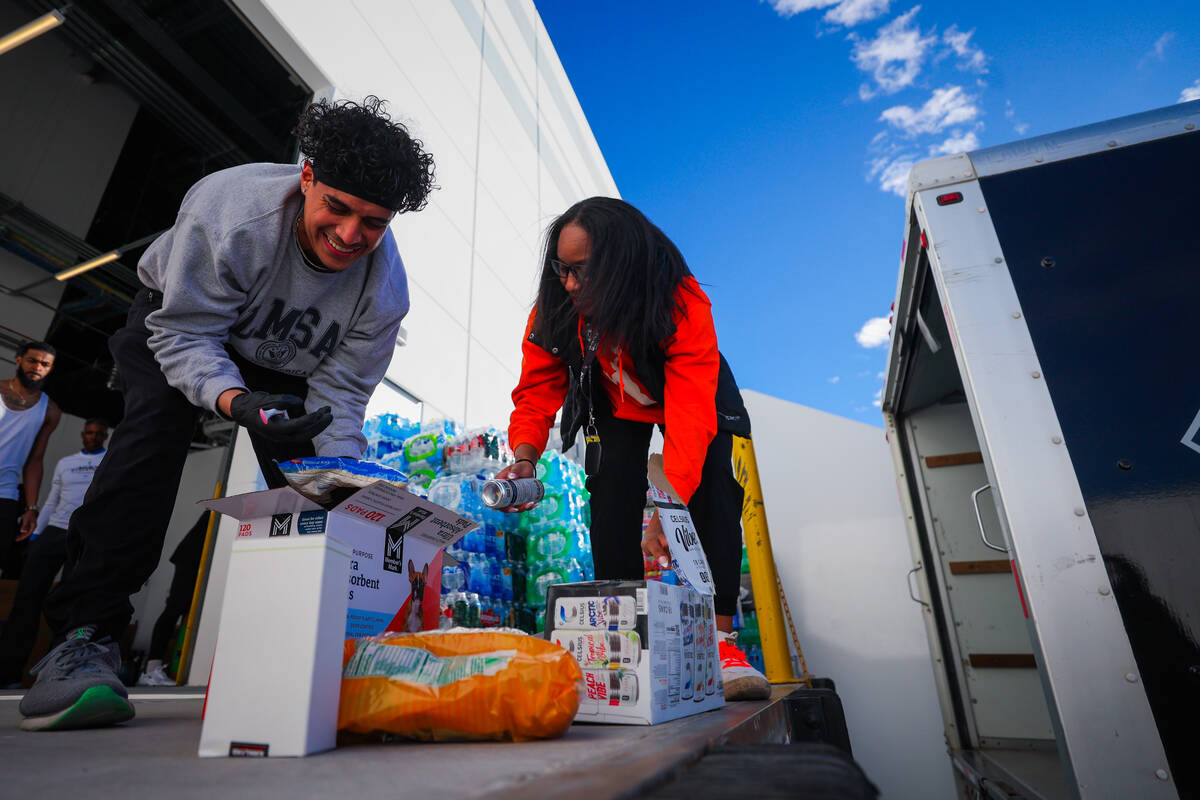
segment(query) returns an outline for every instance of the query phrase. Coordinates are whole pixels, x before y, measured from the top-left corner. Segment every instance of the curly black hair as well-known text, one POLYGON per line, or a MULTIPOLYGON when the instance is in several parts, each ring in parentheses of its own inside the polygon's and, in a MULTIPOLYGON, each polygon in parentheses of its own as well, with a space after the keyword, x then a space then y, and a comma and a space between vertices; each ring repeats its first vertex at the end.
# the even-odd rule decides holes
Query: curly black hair
POLYGON ((352 101, 331 102, 324 99, 311 104, 306 108, 293 132, 298 138, 300 151, 313 166, 317 180, 332 183, 329 178, 337 176, 335 187, 399 212, 418 211, 425 207, 429 193, 435 189, 433 156, 422 150, 423 143, 411 136, 403 124, 393 121, 383 109, 385 102, 372 94, 360 104, 352 101))

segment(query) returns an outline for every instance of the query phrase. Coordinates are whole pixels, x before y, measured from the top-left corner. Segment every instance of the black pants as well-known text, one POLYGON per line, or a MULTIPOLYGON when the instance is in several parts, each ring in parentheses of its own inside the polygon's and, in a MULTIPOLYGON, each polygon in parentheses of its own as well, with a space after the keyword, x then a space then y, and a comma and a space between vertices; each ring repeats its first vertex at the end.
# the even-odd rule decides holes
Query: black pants
MULTIPOLYGON (((640 580, 644 575, 642 554, 640 549, 642 516, 648 487, 646 467, 653 424, 616 419, 605 399, 596 402, 596 422, 602 445, 602 462, 599 472, 587 479, 592 517, 591 538, 596 579, 640 580)), ((726 433, 718 433, 708 448, 699 486, 690 501, 689 508, 712 572, 715 587, 714 608, 716 614, 731 615, 735 612, 739 589, 742 544, 740 523, 743 492, 732 471, 732 436, 726 433)))
MULTIPOLYGON (((18 544, 15 540, 19 533, 24 504, 20 499, 12 499, 2 498, 0 502, 0 576, 7 578, 16 577, 10 574, 10 560, 14 562, 19 552, 18 544)), ((18 567, 16 574, 20 571, 18 567)))
MULTIPOLYGON (((149 347, 145 317, 161 304, 161 294, 143 289, 135 298, 125 326, 112 335, 109 345, 123 383, 125 411, 81 505, 73 514, 68 531, 67 550, 76 567, 47 598, 45 614, 58 636, 83 625, 97 625, 97 635, 120 638, 133 612, 128 598, 139 590, 157 566, 200 410, 168 384, 149 347)), ((312 444, 282 446, 252 435, 251 440, 269 486, 282 486, 282 476, 271 461, 313 455, 312 444)), ((239 363, 248 388, 307 396, 307 380, 239 363)))
MULTIPOLYGON (((23 669, 35 642, 44 602, 58 572, 67 562, 67 530, 49 525, 30 545, 25 565, 15 593, 12 609, 0 635, 0 684, 10 684, 21 680, 23 669)), ((69 572, 69 566, 63 572, 69 572)))

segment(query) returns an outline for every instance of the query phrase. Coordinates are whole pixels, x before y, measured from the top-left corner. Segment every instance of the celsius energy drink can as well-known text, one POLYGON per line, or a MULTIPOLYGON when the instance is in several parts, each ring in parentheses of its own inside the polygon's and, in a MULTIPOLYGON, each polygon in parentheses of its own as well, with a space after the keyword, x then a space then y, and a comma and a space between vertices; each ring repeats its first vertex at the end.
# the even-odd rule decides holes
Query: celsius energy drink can
POLYGON ((557 599, 554 613, 555 627, 572 628, 595 628, 611 630, 632 630, 636 625, 637 618, 635 597, 624 595, 603 597, 561 597, 557 599))
POLYGON ((568 650, 582 667, 601 668, 636 667, 640 660, 641 649, 639 635, 634 631, 577 631, 558 629, 551 634, 551 641, 568 650))
POLYGON ((487 481, 481 488, 481 495, 485 504, 491 508, 506 508, 531 502, 536 503, 543 499, 545 491, 544 483, 535 478, 522 478, 518 479, 495 479, 487 481))
POLYGON ((706 695, 706 685, 711 678, 708 672, 710 662, 708 658, 708 625, 704 622, 703 603, 696 603, 693 607, 693 623, 695 643, 696 684, 694 698, 695 702, 703 702, 706 695))
POLYGON ((585 699, 601 705, 616 706, 628 706, 637 704, 638 694, 637 676, 634 672, 622 670, 603 670, 583 669, 585 699))
POLYGON ((694 629, 691 618, 691 603, 682 603, 680 606, 682 649, 681 700, 688 700, 693 698, 696 679, 694 629))

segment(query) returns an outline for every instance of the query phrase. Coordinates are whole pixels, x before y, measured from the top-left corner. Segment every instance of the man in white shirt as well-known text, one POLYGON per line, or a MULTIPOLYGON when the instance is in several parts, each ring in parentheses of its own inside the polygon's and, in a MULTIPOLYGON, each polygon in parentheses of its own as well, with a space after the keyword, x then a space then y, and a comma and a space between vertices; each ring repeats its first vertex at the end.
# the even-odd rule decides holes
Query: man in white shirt
POLYGON ((56 354, 55 348, 44 342, 24 342, 15 352, 15 374, 11 379, 0 381, 0 566, 5 578, 19 578, 23 546, 15 544, 29 538, 35 527, 38 516, 37 500, 43 479, 43 456, 48 439, 60 421, 61 413, 57 405, 41 390, 53 366, 56 354))
MULTIPOLYGON (((107 423, 98 419, 89 419, 81 432, 82 450, 60 460, 54 470, 50 493, 40 514, 14 599, 13 607, 0 635, 0 688, 19 688, 24 666, 35 641, 44 600, 60 568, 64 568, 64 577, 70 569, 67 559, 67 527, 72 514, 82 502, 97 467, 106 452, 104 445, 109 432, 107 423)), ((30 535, 25 533, 18 541, 30 535)))

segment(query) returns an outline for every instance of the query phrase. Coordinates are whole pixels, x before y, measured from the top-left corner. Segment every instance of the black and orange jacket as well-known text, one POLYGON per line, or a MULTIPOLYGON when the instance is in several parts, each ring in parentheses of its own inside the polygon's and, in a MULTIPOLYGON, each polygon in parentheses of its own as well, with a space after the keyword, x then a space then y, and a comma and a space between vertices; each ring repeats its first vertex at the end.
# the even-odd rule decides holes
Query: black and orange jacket
POLYGON ((635 364, 630 354, 602 342, 597 353, 593 388, 579 385, 584 356, 582 318, 572 339, 560 342, 541 342, 534 328, 534 312, 530 313, 522 346, 523 358, 520 382, 511 395, 515 407, 510 419, 509 445, 529 444, 543 451, 557 412, 565 405, 562 422, 563 440, 569 447, 587 416, 587 392, 603 391, 617 418, 664 425, 664 467, 667 479, 684 500, 689 502, 700 481, 707 449, 717 430, 748 436, 749 420, 729 366, 718 351, 710 301, 691 275, 681 281, 675 292, 680 305, 674 316, 675 332, 660 345, 662 358, 658 364, 635 364))

